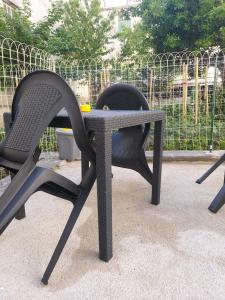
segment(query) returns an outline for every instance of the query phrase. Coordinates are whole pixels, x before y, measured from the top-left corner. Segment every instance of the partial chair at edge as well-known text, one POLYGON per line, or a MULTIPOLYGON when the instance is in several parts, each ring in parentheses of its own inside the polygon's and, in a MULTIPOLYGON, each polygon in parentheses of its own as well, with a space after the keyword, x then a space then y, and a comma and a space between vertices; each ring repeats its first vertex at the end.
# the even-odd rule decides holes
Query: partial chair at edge
POLYGON ((57 262, 73 228, 85 202, 96 179, 95 153, 89 142, 85 129, 78 103, 72 91, 65 81, 54 73, 47 71, 36 71, 28 75, 21 81, 16 90, 13 101, 12 114, 13 118, 11 127, 8 132, 4 141, 0 146, 0 165, 10 171, 13 176, 11 183, 0 198, 0 233, 2 234, 7 227, 23 208, 25 203, 34 192, 42 191, 70 201, 73 205, 73 208, 59 241, 42 279, 43 284, 47 284, 50 276, 57 262), (72 126, 76 142, 79 148, 88 161, 90 161, 90 166, 83 175, 79 185, 51 170, 36 165, 41 152, 38 146, 41 137, 51 121, 63 107, 67 110, 72 126))
MULTIPOLYGON (((215 213, 225 204, 225 177, 224 179, 223 185, 222 187, 213 200, 210 205, 208 209, 212 212, 215 213)), ((211 166, 196 182, 196 183, 200 184, 212 173, 225 161, 225 154, 221 156, 222 157, 211 166)))

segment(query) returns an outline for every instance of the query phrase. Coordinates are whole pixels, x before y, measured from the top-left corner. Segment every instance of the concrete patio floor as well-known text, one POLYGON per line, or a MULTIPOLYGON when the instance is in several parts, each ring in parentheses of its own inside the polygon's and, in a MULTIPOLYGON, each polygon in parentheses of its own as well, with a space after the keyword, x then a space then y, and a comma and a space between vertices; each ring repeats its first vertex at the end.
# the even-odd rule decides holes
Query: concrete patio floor
MULTIPOLYGON (((96 196, 96 185, 93 190, 55 270, 50 278, 48 286, 44 286, 39 282, 55 247, 71 209, 70 203, 40 192, 34 195, 27 203, 27 218, 21 221, 14 221, 0 238, 0 299, 15 299, 19 300, 26 299, 83 299, 174 299, 180 300, 193 299, 218 299, 225 300, 225 206, 215 215, 209 212, 207 208, 211 200, 222 184, 224 168, 220 167, 206 182, 199 186, 195 183, 195 179, 207 169, 210 164, 204 163, 163 163, 161 204, 155 207, 150 204, 151 187, 136 172, 117 168, 113 168, 113 223, 114 257, 108 264, 98 260, 98 240, 96 196)), ((72 162, 60 167, 59 172, 72 179, 78 181, 80 172, 80 162, 72 162)))

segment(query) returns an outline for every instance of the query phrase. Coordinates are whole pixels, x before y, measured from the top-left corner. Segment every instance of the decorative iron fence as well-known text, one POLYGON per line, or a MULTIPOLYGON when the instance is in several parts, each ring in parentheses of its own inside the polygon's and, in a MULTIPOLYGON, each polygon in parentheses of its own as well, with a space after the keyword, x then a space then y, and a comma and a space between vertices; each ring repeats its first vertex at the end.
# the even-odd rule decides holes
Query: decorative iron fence
POLYGON ((94 106, 99 94, 103 89, 112 84, 118 82, 124 82, 135 85, 145 94, 151 109, 163 109, 166 113, 165 140, 164 148, 170 150, 192 150, 225 149, 225 57, 224 52, 217 49, 209 51, 174 53, 170 53, 158 55, 152 55, 147 58, 139 58, 135 60, 114 60, 101 62, 95 61, 83 61, 75 62, 57 61, 54 70, 68 81, 81 102, 89 102, 94 106))
MULTIPOLYGON (((130 60, 80 61, 62 61, 42 50, 0 36, 0 139, 4 138, 4 132, 2 116, 4 111, 10 111, 13 96, 15 88, 22 77, 33 70, 42 69, 53 70, 63 77, 71 86, 80 102, 87 102, 94 106, 99 95, 104 88, 116 82, 124 82, 135 85, 145 94, 151 109, 163 109, 166 113, 165 140, 165 149, 174 150, 188 150, 225 149, 225 56, 223 51, 215 48, 209 51, 169 53, 130 60)), ((48 129, 41 141, 45 158, 52 158, 57 150, 56 140, 54 130, 48 129)))

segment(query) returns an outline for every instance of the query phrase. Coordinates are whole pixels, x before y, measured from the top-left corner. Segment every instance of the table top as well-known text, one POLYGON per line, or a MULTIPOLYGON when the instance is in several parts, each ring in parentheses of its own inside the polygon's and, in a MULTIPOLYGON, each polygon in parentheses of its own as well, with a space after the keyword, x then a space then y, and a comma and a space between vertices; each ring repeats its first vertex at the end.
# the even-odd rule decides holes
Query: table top
MULTIPOLYGON (((104 131, 121 128, 133 126, 141 124, 159 121, 165 119, 165 112, 157 110, 151 110, 147 111, 141 110, 100 110, 94 109, 89 112, 82 113, 86 127, 90 130, 100 131, 104 131)), ((59 127, 63 126, 64 127, 68 126, 70 122, 67 114, 66 110, 61 110, 51 123, 50 126, 59 127)))

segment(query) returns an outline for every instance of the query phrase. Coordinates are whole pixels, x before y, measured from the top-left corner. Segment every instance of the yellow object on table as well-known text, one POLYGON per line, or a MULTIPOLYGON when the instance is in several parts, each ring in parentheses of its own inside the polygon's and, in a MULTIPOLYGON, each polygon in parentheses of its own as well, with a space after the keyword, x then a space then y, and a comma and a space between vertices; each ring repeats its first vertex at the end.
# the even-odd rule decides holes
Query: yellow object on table
POLYGON ((89 104, 81 104, 80 107, 81 111, 84 112, 90 112, 91 110, 91 105, 89 104))
POLYGON ((69 128, 63 128, 63 131, 71 131, 73 129, 69 128))

